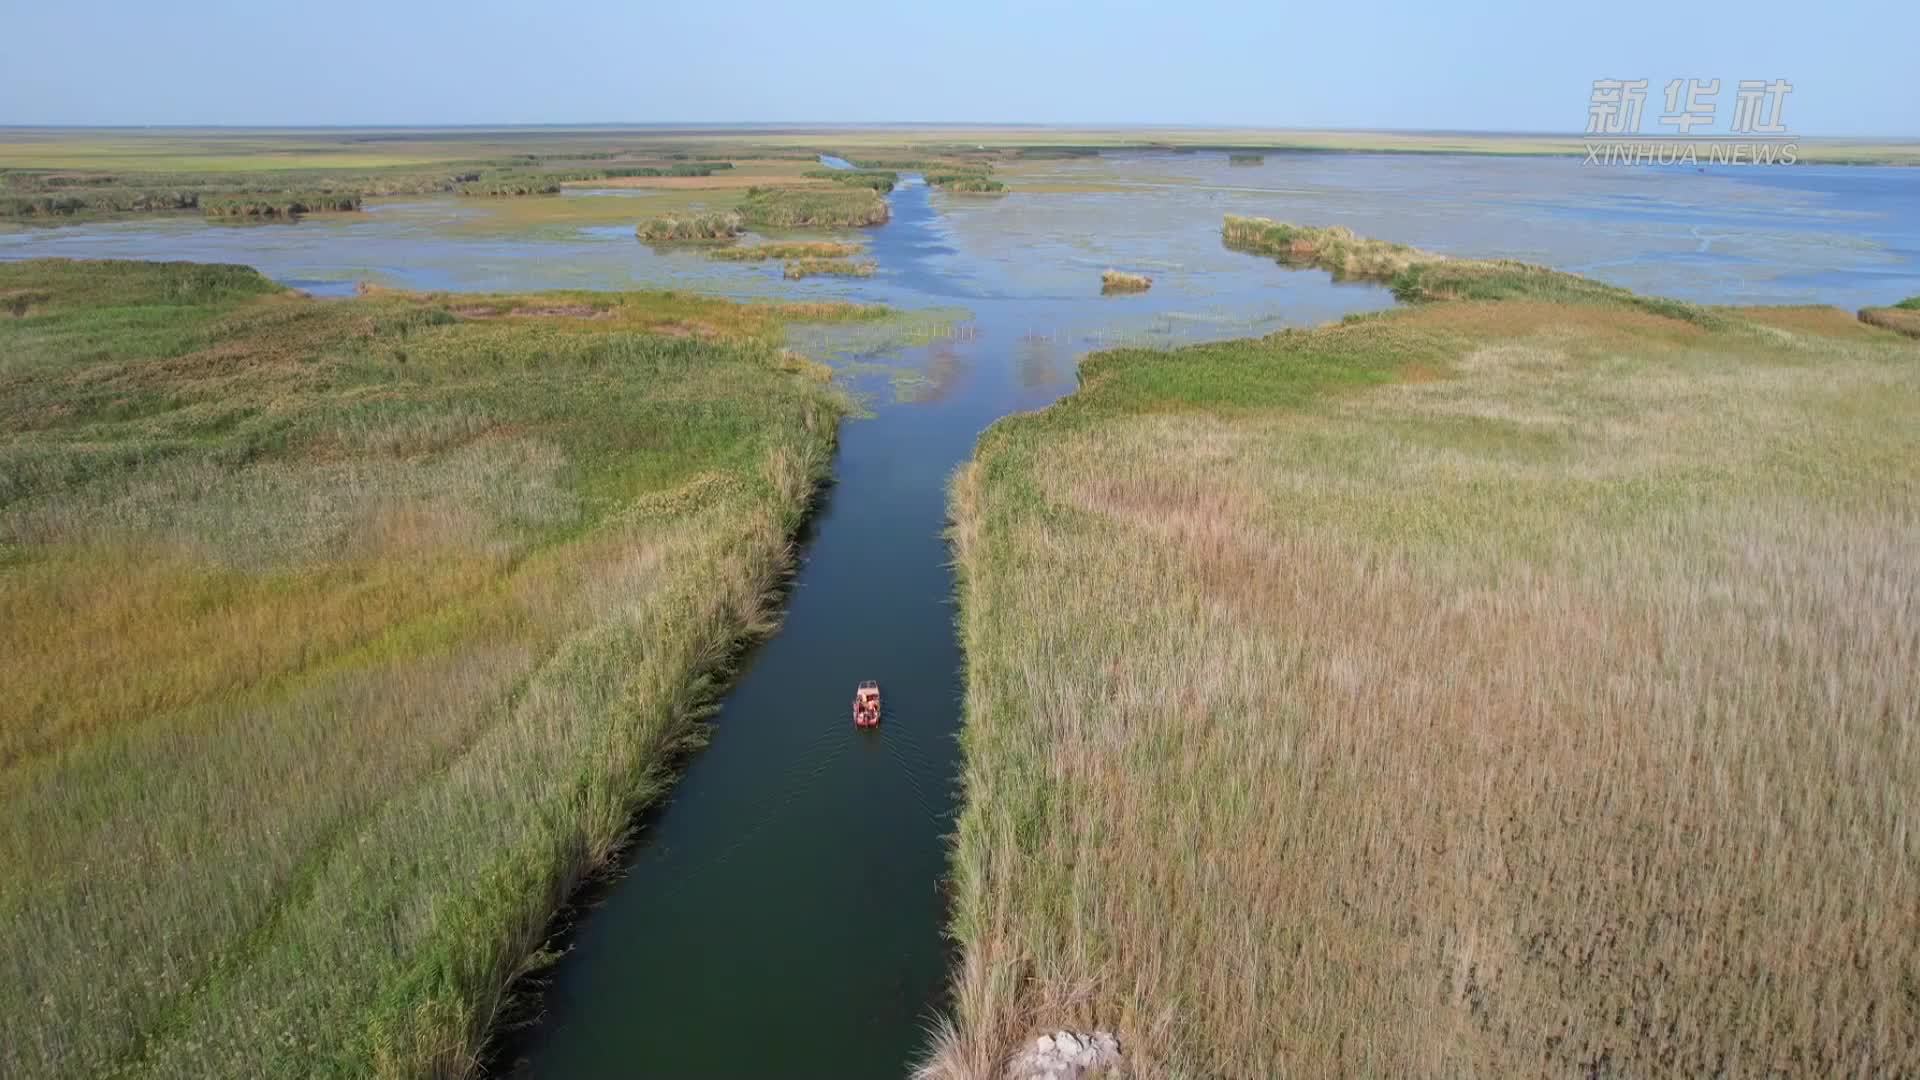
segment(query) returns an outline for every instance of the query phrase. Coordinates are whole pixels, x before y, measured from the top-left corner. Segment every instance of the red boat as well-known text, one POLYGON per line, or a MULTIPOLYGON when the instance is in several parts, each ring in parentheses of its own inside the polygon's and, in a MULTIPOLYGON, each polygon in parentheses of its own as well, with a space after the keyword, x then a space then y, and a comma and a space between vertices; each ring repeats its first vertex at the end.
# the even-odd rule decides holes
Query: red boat
POLYGON ((857 728, 872 728, 879 726, 881 714, 881 703, 879 687, 876 681, 868 680, 858 684, 853 702, 854 723, 857 728))

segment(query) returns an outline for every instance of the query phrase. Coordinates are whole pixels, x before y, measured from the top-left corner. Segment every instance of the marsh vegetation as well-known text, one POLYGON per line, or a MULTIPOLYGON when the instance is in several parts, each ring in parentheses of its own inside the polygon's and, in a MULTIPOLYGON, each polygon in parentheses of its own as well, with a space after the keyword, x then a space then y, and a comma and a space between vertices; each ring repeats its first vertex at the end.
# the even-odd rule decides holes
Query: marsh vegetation
POLYGON ((655 243, 731 241, 744 231, 745 223, 741 213, 729 211, 718 212, 671 214, 657 216, 639 224, 635 229, 640 239, 655 243))
POLYGON ((556 194, 564 184, 618 178, 699 178, 734 168, 729 161, 681 161, 647 165, 601 164, 612 154, 563 157, 522 154, 497 159, 451 160, 442 164, 332 164, 340 155, 314 152, 311 163, 298 168, 224 168, 184 170, 180 159, 162 159, 160 168, 136 168, 113 172, 74 168, 0 168, 0 218, 30 219, 142 214, 202 209, 210 216, 288 216, 284 210, 271 214, 264 211, 303 198, 351 199, 356 203, 377 196, 441 193, 500 198, 556 194), (253 206, 255 211, 230 213, 234 206, 253 206))
POLYGON ((1002 192, 1007 188, 1004 183, 993 178, 984 171, 933 171, 925 174, 924 179, 931 186, 947 192, 988 194, 1002 192))
POLYGON ((786 241, 716 248, 708 252, 708 258, 724 261, 759 261, 789 259, 841 259, 858 254, 864 249, 857 243, 829 241, 786 241))
POLYGON ((788 279, 798 279, 814 276, 870 277, 875 273, 877 265, 874 261, 824 258, 799 258, 788 261, 783 268, 783 276, 788 279))
MULTIPOLYGON (((1673 302, 1518 263, 1461 259, 1271 222, 1222 228, 1240 250, 1393 288, 1411 310, 1257 342, 1098 358, 1073 404, 995 428, 955 493, 973 675, 970 810, 958 852, 961 1020, 938 1067, 989 1070, 1010 1041, 1052 1027, 1116 1027, 1141 1075, 1920 1071, 1901 973, 1914 971, 1911 720, 1913 468, 1911 344, 1874 328, 1920 315, 1920 300, 1845 317, 1823 309, 1733 311, 1673 302)), ((173 267, 162 277, 0 271, 0 682, 9 688, 1 759, 0 1014, 0 1074, 246 1075, 459 1072, 547 898, 604 850, 630 791, 593 777, 666 760, 702 695, 671 688, 765 613, 744 598, 772 534, 750 523, 779 508, 753 455, 813 446, 811 364, 777 350, 780 321, 840 311, 586 293, 303 301, 240 271, 173 267)), ((80 141, 73 161, 31 156, 32 132, 0 142, 0 198, 122 200, 200 215, 201 199, 340 190, 410 194, 567 176, 566 198, 416 199, 350 226, 203 229, 197 222, 5 231, 9 251, 225 252, 291 279, 332 281, 362 265, 458 288, 528 280, 782 290, 773 272, 700 261, 865 261, 853 234, 690 228, 691 256, 616 243, 641 216, 726 214, 754 185, 867 195, 811 175, 815 134, 412 134, 80 141)), ((555 1023, 554 1041, 623 1068, 732 1034, 742 1000, 802 1035, 776 1041, 788 1073, 862 1049, 894 1072, 938 968, 933 853, 952 733, 946 711, 889 738, 886 776, 926 788, 882 798, 867 759, 820 771, 764 742, 709 772, 676 851, 625 886, 658 894, 601 931, 635 950, 576 950, 598 1006, 555 1023), (811 912, 878 857, 911 897, 816 966, 811 912), (633 955, 696 971, 769 962, 792 974, 719 1003, 633 955), (729 885, 792 867, 793 896, 742 935, 729 885), (865 845, 844 830, 764 829, 733 847, 755 806, 801 821, 887 819, 865 845), (846 1002, 887 1000, 835 1045, 846 1002), (740 873, 677 877, 712 858, 740 873)), ((864 165, 1012 180, 1013 200, 935 198, 956 250, 928 264, 993 286, 978 343, 945 314, 910 340, 926 354, 875 401, 935 402, 890 449, 926 468, 873 470, 916 499, 999 410, 1055 392, 1074 346, 1023 339, 1019 320, 1136 327, 1201 286, 1229 319, 1386 299, 1205 249, 1169 175, 1225 175, 1220 156, 1097 155, 1146 133, 1059 133, 1072 148, 1021 147, 1025 132, 852 132, 848 158, 864 165), (1083 252, 1113 200, 1046 197, 1086 190, 1157 192, 1129 242, 1096 247, 1091 265, 1178 265, 1178 289, 1100 305, 1083 252), (1069 258, 991 259, 1036 237, 1069 258)), ((951 702, 942 552, 887 543, 884 569, 924 564, 937 702, 951 702)), ((1390 160, 1301 213, 1365 193, 1377 209, 1395 178, 1523 164, 1390 160)), ((1793 250, 1834 279, 1891 251, 1830 233, 1793 250)), ((1422 229, 1433 246, 1522 233, 1533 216, 1422 229)), ((1328 159, 1278 159, 1219 188, 1260 189, 1328 159)), ((1601 262, 1560 229, 1537 241, 1565 263, 1601 262)), ((861 290, 949 303, 895 272, 861 290)), ((782 722, 802 680, 778 676, 769 712, 782 722)), ((909 347, 897 325, 872 323, 873 352, 909 347)), ((1609 229, 1615 255, 1650 234, 1609 229)), ((927 538, 937 506, 902 530, 927 538)))
POLYGON ((803 174, 806 178, 831 180, 837 183, 870 188, 883 194, 891 192, 898 183, 898 173, 890 170, 858 169, 820 169, 807 171, 803 174))
POLYGON ((1860 316, 1863 321, 1915 337, 1920 337, 1920 295, 1887 307, 1870 307, 1862 310, 1860 316))
POLYGON ((1101 278, 1102 292, 1107 294, 1144 292, 1151 288, 1152 280, 1148 275, 1109 269, 1103 272, 1101 278))
POLYGON ((747 223, 757 227, 786 229, 863 227, 886 223, 890 214, 887 200, 877 191, 863 187, 837 189, 757 187, 751 189, 740 205, 740 212, 747 223))
POLYGON ((362 199, 357 192, 309 192, 266 195, 239 195, 206 197, 198 201, 202 214, 212 218, 290 218, 309 213, 357 211, 361 208, 362 199))
POLYGON ((0 1072, 10 1076, 449 1075, 467 1071, 511 980, 576 882, 620 846, 636 806, 658 793, 742 640, 766 632, 789 541, 828 462, 843 404, 819 368, 780 347, 788 321, 870 318, 871 310, 831 304, 747 306, 668 293, 419 296, 381 291, 325 303, 282 290, 245 267, 40 261, 0 264, 0 561, 0 682, 8 688, 0 744, 0 958, 0 1072))
POLYGON ((1391 283, 1395 276, 1415 266, 1436 262, 1442 257, 1404 245, 1360 236, 1343 226, 1323 227, 1302 226, 1260 218, 1226 215, 1222 230, 1223 244, 1234 250, 1269 256, 1284 265, 1296 268, 1315 268, 1328 271, 1337 280, 1370 280, 1391 283))
POLYGON ((957 1012, 925 1074, 984 1078, 1035 1031, 1114 1029, 1136 1076, 1909 1073, 1920 1070, 1920 940, 1912 916, 1920 907, 1920 621, 1920 368, 1912 343, 1831 308, 1701 309, 1514 263, 1445 260, 1335 232, 1229 220, 1228 235, 1266 253, 1392 281, 1415 306, 1253 341, 1090 356, 1079 392, 1051 409, 995 424, 951 491, 967 666, 964 808, 954 853, 957 1012))

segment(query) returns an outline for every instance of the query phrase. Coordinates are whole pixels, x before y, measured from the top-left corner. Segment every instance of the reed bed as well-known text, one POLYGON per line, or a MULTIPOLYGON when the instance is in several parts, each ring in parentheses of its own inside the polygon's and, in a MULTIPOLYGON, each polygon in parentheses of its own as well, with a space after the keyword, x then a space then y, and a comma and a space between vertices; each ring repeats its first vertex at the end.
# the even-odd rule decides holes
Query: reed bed
POLYGON ((552 161, 532 154, 512 158, 429 167, 325 168, 193 172, 163 169, 134 170, 112 173, 88 171, 0 170, 0 218, 25 219, 123 215, 203 210, 214 216, 254 217, 287 216, 281 205, 290 198, 361 199, 378 196, 441 193, 500 198, 554 194, 566 183, 630 176, 701 177, 734 167, 726 161, 681 162, 663 166, 581 167, 578 161, 552 161))
POLYGON ((863 251, 861 244, 829 241, 795 241, 791 242, 772 242, 714 249, 708 252, 708 258, 724 261, 757 261, 795 259, 843 259, 863 251))
POLYGON ((159 213, 197 209, 201 193, 191 190, 155 190, 128 188, 118 188, 106 191, 61 189, 33 194, 0 194, 0 218, 28 219, 35 218, 61 218, 92 215, 159 213))
POLYGON ((783 276, 788 279, 798 279, 814 276, 869 277, 875 273, 877 265, 874 261, 824 258, 799 258, 788 261, 783 268, 783 276))
POLYGON ((556 905, 625 841, 635 806, 658 794, 742 641, 767 630, 790 539, 829 460, 843 403, 813 366, 780 348, 786 321, 866 318, 872 310, 831 304, 749 306, 664 293, 423 297, 376 289, 344 302, 307 300, 241 267, 43 261, 0 264, 0 295, 31 295, 25 312, 0 328, 0 866, 0 1073, 9 1076, 461 1075, 470 1072, 509 983, 539 948, 556 905))
POLYGON ((309 192, 302 193, 259 194, 209 197, 199 200, 199 207, 205 216, 215 218, 288 218, 310 213, 358 211, 363 200, 358 192, 309 192))
POLYGON ((1152 278, 1146 275, 1110 269, 1103 272, 1101 278, 1103 294, 1114 294, 1144 292, 1152 287, 1152 278))
POLYGON ((1870 324, 1892 330, 1914 337, 1920 337, 1920 297, 1913 297, 1887 307, 1872 307, 1864 309, 1859 313, 1859 319, 1870 324))
POLYGON ((1227 215, 1222 230, 1223 244, 1235 250, 1269 256, 1288 266, 1320 268, 1334 275, 1336 280, 1367 280, 1388 281, 1412 267, 1438 261, 1444 257, 1403 245, 1359 236, 1343 226, 1320 228, 1283 223, 1267 219, 1227 215))
POLYGON ((1006 188, 1005 184, 980 171, 936 171, 924 174, 925 183, 933 187, 947 192, 987 194, 1004 192, 1006 188))
MULTIPOLYGON (((1440 300, 1317 329, 1181 350, 1102 352, 1085 361, 1081 391, 1051 409, 995 424, 951 490, 967 675, 963 806, 954 851, 955 1017, 939 1034, 923 1076, 988 1078, 1036 1032, 1106 1029, 1119 1034, 1129 1076, 1920 1074, 1920 617, 1920 369, 1912 343, 1831 309, 1697 309, 1483 264, 1454 281, 1495 299, 1440 300)), ((1406 254, 1342 240, 1364 267, 1405 263, 1406 254)))
POLYGON ((825 179, 849 186, 867 187, 882 194, 890 193, 898 184, 898 172, 887 170, 859 169, 818 169, 806 171, 803 176, 814 179, 825 179))
POLYGON ((847 159, 858 168, 866 170, 882 170, 900 172, 960 171, 965 170, 980 171, 981 166, 974 166, 961 159, 943 158, 870 158, 852 157, 847 159))
POLYGON ((356 170, 304 169, 241 173, 198 173, 155 171, 118 173, 15 171, 0 177, 0 217, 20 219, 85 217, 179 212, 205 208, 209 205, 272 205, 295 196, 338 198, 448 191, 479 173, 408 169, 356 170))
POLYGON ((889 219, 890 209, 886 199, 876 191, 863 188, 829 189, 810 189, 755 187, 750 189, 739 210, 747 223, 759 228, 851 228, 883 224, 889 219))
POLYGON ((692 214, 675 214, 661 215, 639 224, 635 230, 640 239, 655 243, 673 243, 731 241, 744 231, 745 223, 741 214, 729 211, 692 214))
POLYGON ((734 163, 726 161, 711 162, 679 162, 666 166, 616 166, 598 170, 599 175, 592 178, 661 177, 708 177, 715 172, 734 169, 734 163))
POLYGON ((528 177, 489 179, 480 179, 460 184, 456 189, 457 193, 464 196, 507 198, 558 194, 561 190, 561 180, 550 178, 534 176, 528 177))

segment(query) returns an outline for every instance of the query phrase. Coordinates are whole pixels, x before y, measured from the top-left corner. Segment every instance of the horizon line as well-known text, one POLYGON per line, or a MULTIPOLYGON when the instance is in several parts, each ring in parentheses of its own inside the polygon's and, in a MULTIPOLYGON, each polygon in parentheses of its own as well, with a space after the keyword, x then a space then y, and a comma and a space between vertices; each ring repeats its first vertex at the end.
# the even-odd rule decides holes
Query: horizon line
MULTIPOLYGON (((450 122, 411 121, 388 123, 209 123, 187 122, 145 123, 62 123, 0 122, 0 131, 506 131, 531 129, 636 131, 702 129, 761 129, 803 131, 851 129, 927 129, 1051 131, 1184 131, 1261 132, 1319 134, 1447 135, 1546 138, 1580 141, 1597 137, 1587 132, 1489 128, 1418 128, 1351 126, 1272 126, 1244 123, 1121 121, 804 121, 714 120, 710 121, 518 121, 450 122)), ((1920 142, 1920 134, 1823 134, 1798 132, 1773 139, 1856 139, 1891 142, 1920 142)), ((1644 134, 1604 136, 1613 139, 1662 137, 1644 134)), ((1707 132, 1690 138, 1740 138, 1707 132)))

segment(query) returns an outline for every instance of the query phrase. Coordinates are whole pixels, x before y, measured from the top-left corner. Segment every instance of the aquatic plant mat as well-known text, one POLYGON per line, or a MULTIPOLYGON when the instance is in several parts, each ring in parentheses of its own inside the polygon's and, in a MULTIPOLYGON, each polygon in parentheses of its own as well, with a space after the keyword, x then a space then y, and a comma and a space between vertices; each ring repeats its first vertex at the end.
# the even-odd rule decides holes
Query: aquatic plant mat
POLYGON ((1288 257, 1393 281, 1412 306, 1317 329, 1173 351, 1108 351, 1084 361, 1082 390, 1050 409, 995 424, 951 489, 966 661, 965 800, 954 856, 957 1015, 936 1040, 926 1076, 988 1078, 1038 1033, 1105 1029, 1119 1037, 1128 1076, 1916 1074, 1920 1063, 1920 424, 1920 347, 1832 308, 1722 309, 1669 302, 1518 264, 1447 260, 1326 231, 1272 232, 1288 257))
POLYGON ((461 1074, 470 1068, 509 981, 538 946, 555 906, 623 841, 636 807, 658 793, 743 641, 768 631, 790 541, 828 464, 844 402, 817 366, 781 348, 789 321, 869 320, 875 310, 834 304, 749 306, 671 293, 428 296, 381 292, 342 301, 314 301, 232 266, 41 261, 0 266, 0 546, 0 1015, 0 1075, 256 1076, 461 1074))

